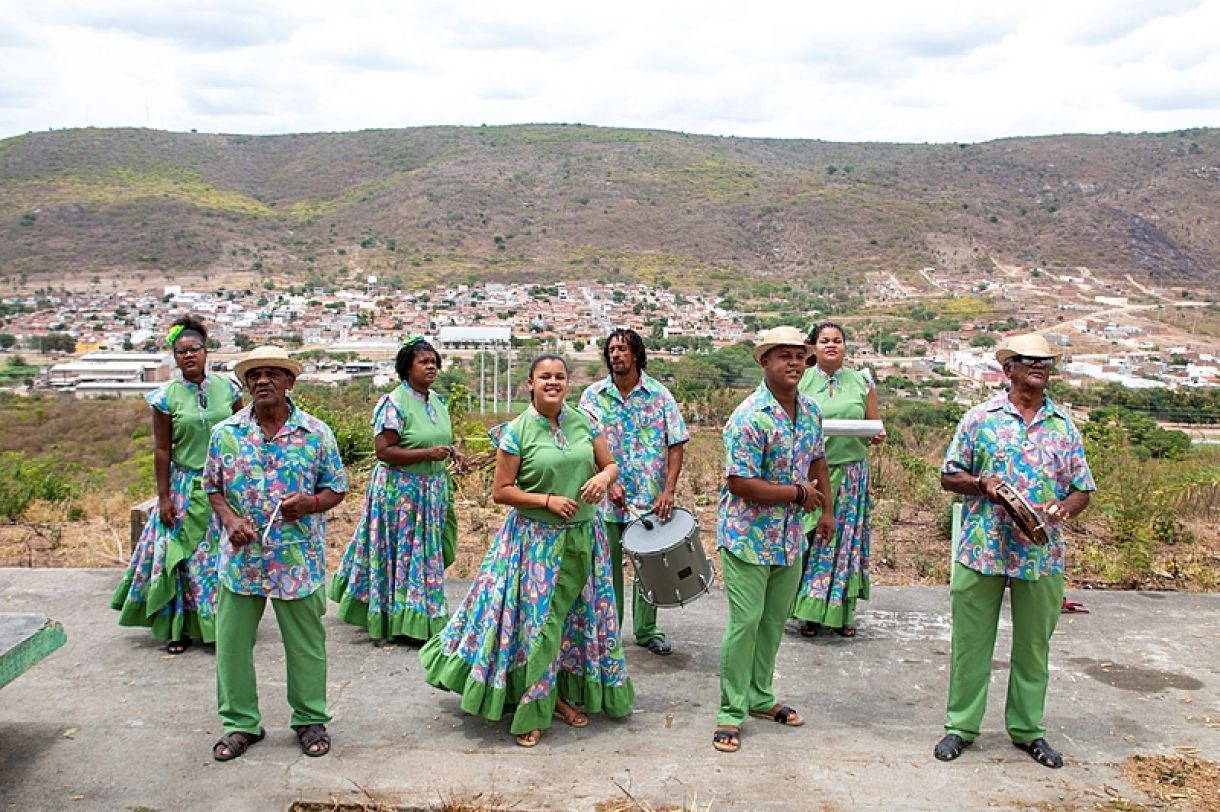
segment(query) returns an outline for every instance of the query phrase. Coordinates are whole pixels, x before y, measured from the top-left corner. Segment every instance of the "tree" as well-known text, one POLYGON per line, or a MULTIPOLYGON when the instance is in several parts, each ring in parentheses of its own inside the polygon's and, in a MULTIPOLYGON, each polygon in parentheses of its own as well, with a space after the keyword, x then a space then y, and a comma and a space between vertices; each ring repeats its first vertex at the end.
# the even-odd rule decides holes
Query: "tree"
POLYGON ((0 349, 4 349, 7 350, 11 348, 16 344, 17 340, 14 335, 7 333, 0 333, 0 349))
POLYGON ((248 351, 254 347, 254 341, 249 336, 243 333, 237 333, 233 340, 235 345, 244 352, 248 351))
POLYGON ((997 343, 996 339, 992 336, 984 334, 980 334, 972 338, 970 342, 970 346, 978 348, 987 348, 994 347, 997 343))
POLYGON ((59 332, 50 332, 40 336, 31 336, 27 342, 30 347, 44 353, 60 353, 71 354, 76 352, 76 340, 70 334, 59 332))

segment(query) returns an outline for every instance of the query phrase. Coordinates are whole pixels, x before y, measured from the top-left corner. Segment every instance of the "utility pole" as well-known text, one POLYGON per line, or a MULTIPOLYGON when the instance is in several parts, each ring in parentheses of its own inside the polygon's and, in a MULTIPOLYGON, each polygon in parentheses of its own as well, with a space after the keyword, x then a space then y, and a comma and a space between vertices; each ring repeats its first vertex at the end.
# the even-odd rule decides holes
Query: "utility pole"
POLYGON ((507 366, 505 392, 506 406, 506 411, 512 412, 512 351, 511 344, 506 353, 507 357, 507 366))
POLYGON ((480 349, 479 355, 480 359, 480 396, 479 401, 481 414, 485 413, 485 396, 486 372, 485 367, 486 353, 480 349))
POLYGON ((499 380, 498 376, 499 360, 499 352, 498 347, 493 350, 493 384, 492 388, 493 396, 493 413, 499 413, 499 380))

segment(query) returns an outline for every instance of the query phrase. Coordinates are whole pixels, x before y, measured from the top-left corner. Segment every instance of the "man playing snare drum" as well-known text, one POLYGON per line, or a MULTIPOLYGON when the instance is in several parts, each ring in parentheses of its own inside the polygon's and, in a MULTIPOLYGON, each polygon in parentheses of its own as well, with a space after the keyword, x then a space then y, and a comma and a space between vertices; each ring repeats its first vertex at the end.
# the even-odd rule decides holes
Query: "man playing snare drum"
POLYGON ((941 487, 964 496, 960 536, 954 540, 955 554, 951 582, 952 648, 945 734, 933 751, 941 761, 953 761, 978 737, 984 713, 999 615, 1005 586, 1011 586, 1012 644, 1005 716, 1007 732, 1014 745, 1046 767, 1060 768, 1064 759, 1046 741, 1042 723, 1048 679, 1049 642, 1058 620, 1064 589, 1064 547, 1061 523, 1084 510, 1095 487, 1079 433, 1067 415, 1045 393, 1049 376, 1059 356, 1039 334, 1012 337, 995 355, 1010 382, 1009 390, 966 412, 959 424, 941 470, 941 487), (1003 508, 997 488, 1002 482, 1009 484, 1047 519, 1048 544, 1038 545, 1026 539, 1003 508))
MULTIPOLYGON (((645 373, 647 361, 643 340, 633 329, 615 329, 603 343, 603 358, 611 375, 589 386, 581 396, 580 407, 598 421, 621 473, 602 504, 601 513, 610 543, 614 588, 620 629, 625 611, 621 536, 632 511, 651 512, 664 522, 668 520, 674 506, 676 484, 682 466, 684 446, 690 437, 673 395, 664 385, 645 373)), ((657 609, 642 598, 638 587, 633 587, 633 619, 635 642, 656 655, 672 654, 672 647, 656 623, 657 609)))

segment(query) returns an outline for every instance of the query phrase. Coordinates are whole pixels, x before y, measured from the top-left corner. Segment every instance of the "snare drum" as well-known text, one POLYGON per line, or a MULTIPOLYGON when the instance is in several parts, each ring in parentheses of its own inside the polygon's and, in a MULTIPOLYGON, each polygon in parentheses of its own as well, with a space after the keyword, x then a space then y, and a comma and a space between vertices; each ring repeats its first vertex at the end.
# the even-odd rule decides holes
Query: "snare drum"
POLYGON ((663 523, 651 513, 625 526, 622 536, 622 546, 632 560, 641 597, 651 605, 661 608, 682 607, 709 591, 713 580, 712 566, 700 542, 699 527, 693 514, 683 508, 674 508, 668 521, 663 523))

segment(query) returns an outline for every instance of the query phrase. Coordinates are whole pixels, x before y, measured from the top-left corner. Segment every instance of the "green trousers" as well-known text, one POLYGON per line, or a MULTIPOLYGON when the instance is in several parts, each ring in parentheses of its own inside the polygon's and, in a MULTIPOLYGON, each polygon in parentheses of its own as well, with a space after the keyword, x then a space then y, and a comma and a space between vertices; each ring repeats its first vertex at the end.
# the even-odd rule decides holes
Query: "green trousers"
MULTIPOLYGON (((550 608, 541 630, 531 647, 526 664, 526 692, 543 678, 556 663, 563 641, 563 629, 569 611, 584 589, 593 566, 593 533, 590 521, 569 529, 562 536, 563 549, 559 572, 552 592, 550 608)), ((559 695, 559 682, 557 676, 548 694, 519 703, 510 725, 510 732, 516 735, 550 728, 559 695)))
POLYGON ((718 725, 741 726, 750 710, 769 711, 776 703, 772 688, 775 661, 787 618, 790 614, 802 574, 801 565, 773 566, 746 563, 722 547, 719 552, 729 607, 729 616, 722 644, 720 663, 721 702, 717 720, 718 725))
MULTIPOLYGON (((253 652, 259 624, 268 599, 262 596, 237 594, 221 585, 219 592, 216 628, 216 659, 218 711, 226 732, 258 733, 261 726, 253 652)), ((331 719, 326 706, 326 681, 327 677, 326 634, 322 620, 326 607, 326 589, 319 588, 307 598, 296 600, 271 599, 284 643, 287 678, 287 700, 292 709, 291 726, 325 724, 331 719)))
MULTIPOLYGON (((625 602, 623 556, 621 537, 625 525, 617 522, 608 521, 604 523, 609 543, 617 614, 621 637, 625 640, 625 632, 622 628, 625 602)), ((635 642, 639 645, 647 645, 650 640, 659 638, 663 640, 667 637, 657 626, 657 608, 644 600, 637 585, 633 582, 632 610, 635 642)))
MULTIPOLYGON (((952 648, 945 734, 956 734, 969 742, 978 736, 985 712, 997 629, 1007 578, 1001 575, 984 575, 955 562, 951 582, 952 648)), ((1021 744, 1045 736, 1042 721, 1049 675, 1049 644, 1059 618, 1064 588, 1063 574, 1032 581, 1011 579, 1012 644, 1005 713, 1006 728, 1012 740, 1021 744)))

